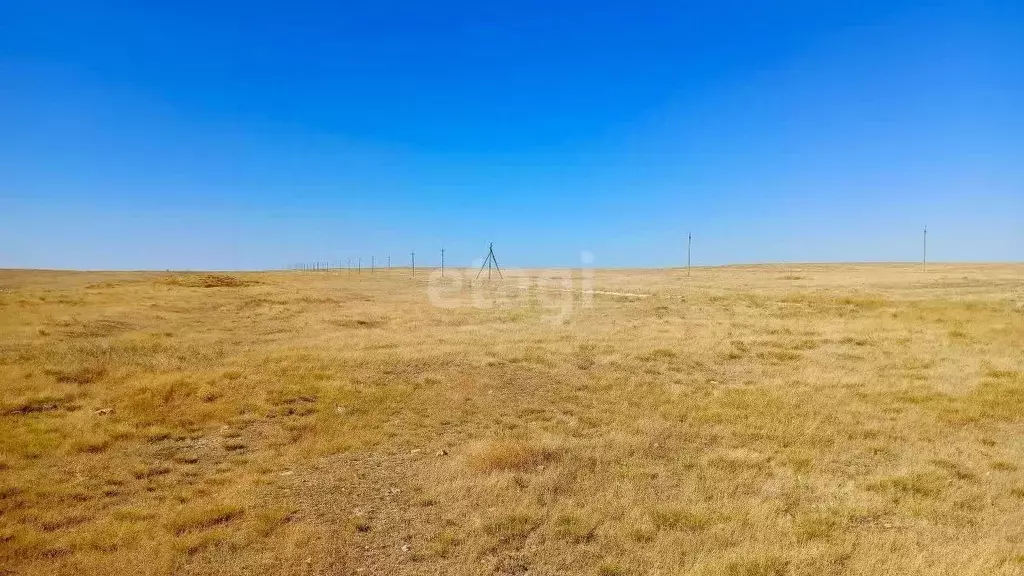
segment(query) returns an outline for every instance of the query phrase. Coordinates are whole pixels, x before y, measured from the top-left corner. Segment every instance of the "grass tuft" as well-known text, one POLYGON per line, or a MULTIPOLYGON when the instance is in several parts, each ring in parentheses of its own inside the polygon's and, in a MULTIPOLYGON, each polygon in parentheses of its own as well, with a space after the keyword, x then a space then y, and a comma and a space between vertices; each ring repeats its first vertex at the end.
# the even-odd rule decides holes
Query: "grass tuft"
POLYGON ((470 455, 469 462, 474 469, 483 472, 495 472, 502 471, 525 472, 534 471, 555 461, 559 456, 559 452, 555 447, 539 441, 516 438, 503 438, 489 441, 470 455))
POLYGON ((227 524, 243 516, 244 510, 241 506, 231 503, 221 503, 210 505, 196 505, 185 507, 174 514, 168 521, 167 526, 170 531, 179 536, 187 533, 205 530, 221 525, 227 524))

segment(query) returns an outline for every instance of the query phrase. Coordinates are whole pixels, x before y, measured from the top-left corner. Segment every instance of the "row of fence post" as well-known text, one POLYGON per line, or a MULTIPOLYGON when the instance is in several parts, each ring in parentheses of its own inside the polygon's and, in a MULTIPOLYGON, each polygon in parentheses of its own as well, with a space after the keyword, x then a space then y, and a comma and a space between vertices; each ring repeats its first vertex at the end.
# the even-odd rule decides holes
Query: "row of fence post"
MULTIPOLYGON (((286 267, 288 270, 313 272, 325 272, 345 270, 353 273, 351 258, 346 258, 344 265, 340 260, 333 267, 330 261, 322 262, 292 264, 286 267)), ((410 253, 411 272, 414 276, 416 271, 415 250, 410 253)), ((440 270, 443 277, 445 265, 444 260, 445 249, 442 247, 440 270)), ((357 257, 355 272, 360 274, 362 270, 362 262, 361 257, 357 257)), ((370 273, 376 272, 376 263, 375 256, 371 256, 370 267, 370 273)), ((387 257, 387 270, 390 272, 392 268, 392 259, 389 254, 387 257)))
MULTIPOLYGON (((290 264, 285 268, 292 271, 317 272, 346 271, 352 273, 362 273, 362 261, 361 257, 357 257, 354 268, 351 259, 347 259, 343 262, 339 261, 333 264, 329 261, 323 262, 304 263, 290 264)), ((369 272, 374 273, 378 271, 375 257, 371 256, 369 272)), ((392 261, 390 256, 388 256, 386 269, 389 273, 392 269, 392 261)), ((415 253, 412 254, 411 270, 415 274, 415 253)))

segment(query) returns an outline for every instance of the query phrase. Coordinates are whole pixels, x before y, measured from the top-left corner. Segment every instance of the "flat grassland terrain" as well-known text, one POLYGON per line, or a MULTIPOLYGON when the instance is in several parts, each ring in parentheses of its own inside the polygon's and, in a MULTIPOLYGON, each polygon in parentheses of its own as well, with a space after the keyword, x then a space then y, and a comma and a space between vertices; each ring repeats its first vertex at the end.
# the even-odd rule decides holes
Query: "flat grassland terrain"
POLYGON ((821 575, 940 574, 1024 574, 1024 265, 874 265, 780 265, 672 270, 596 271, 593 294, 519 289, 514 281, 430 288, 426 271, 240 273, 227 275, 0 271, 0 574, 593 574, 821 575))

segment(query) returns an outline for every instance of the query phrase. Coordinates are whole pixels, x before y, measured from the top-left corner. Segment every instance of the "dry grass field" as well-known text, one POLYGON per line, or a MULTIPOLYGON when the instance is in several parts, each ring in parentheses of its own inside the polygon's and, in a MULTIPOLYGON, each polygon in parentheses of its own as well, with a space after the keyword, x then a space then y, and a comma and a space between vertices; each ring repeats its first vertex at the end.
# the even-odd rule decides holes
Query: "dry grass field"
POLYGON ((660 271, 597 271, 589 304, 580 294, 467 286, 450 288, 462 306, 437 307, 429 300, 427 275, 281 272, 225 275, 0 271, 0 574, 536 574, 859 575, 902 574, 1024 574, 1024 265, 907 265, 779 265, 660 271))

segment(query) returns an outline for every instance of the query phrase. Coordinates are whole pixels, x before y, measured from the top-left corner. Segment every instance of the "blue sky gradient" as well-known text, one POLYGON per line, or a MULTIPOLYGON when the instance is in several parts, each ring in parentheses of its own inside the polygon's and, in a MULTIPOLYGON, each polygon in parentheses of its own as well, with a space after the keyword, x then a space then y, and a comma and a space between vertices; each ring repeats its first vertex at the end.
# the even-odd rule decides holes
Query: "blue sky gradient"
POLYGON ((918 261, 922 226, 928 225, 931 258, 948 261, 1024 261, 1024 7, 1018 2, 738 2, 422 2, 157 3, 0 0, 0 267, 119 269, 253 269, 370 255, 405 264, 412 249, 422 265, 434 264, 441 244, 451 264, 467 264, 483 255, 490 240, 507 266, 574 266, 583 250, 594 253, 597 266, 676 266, 685 263, 686 233, 693 230, 695 264, 783 261, 918 261))

